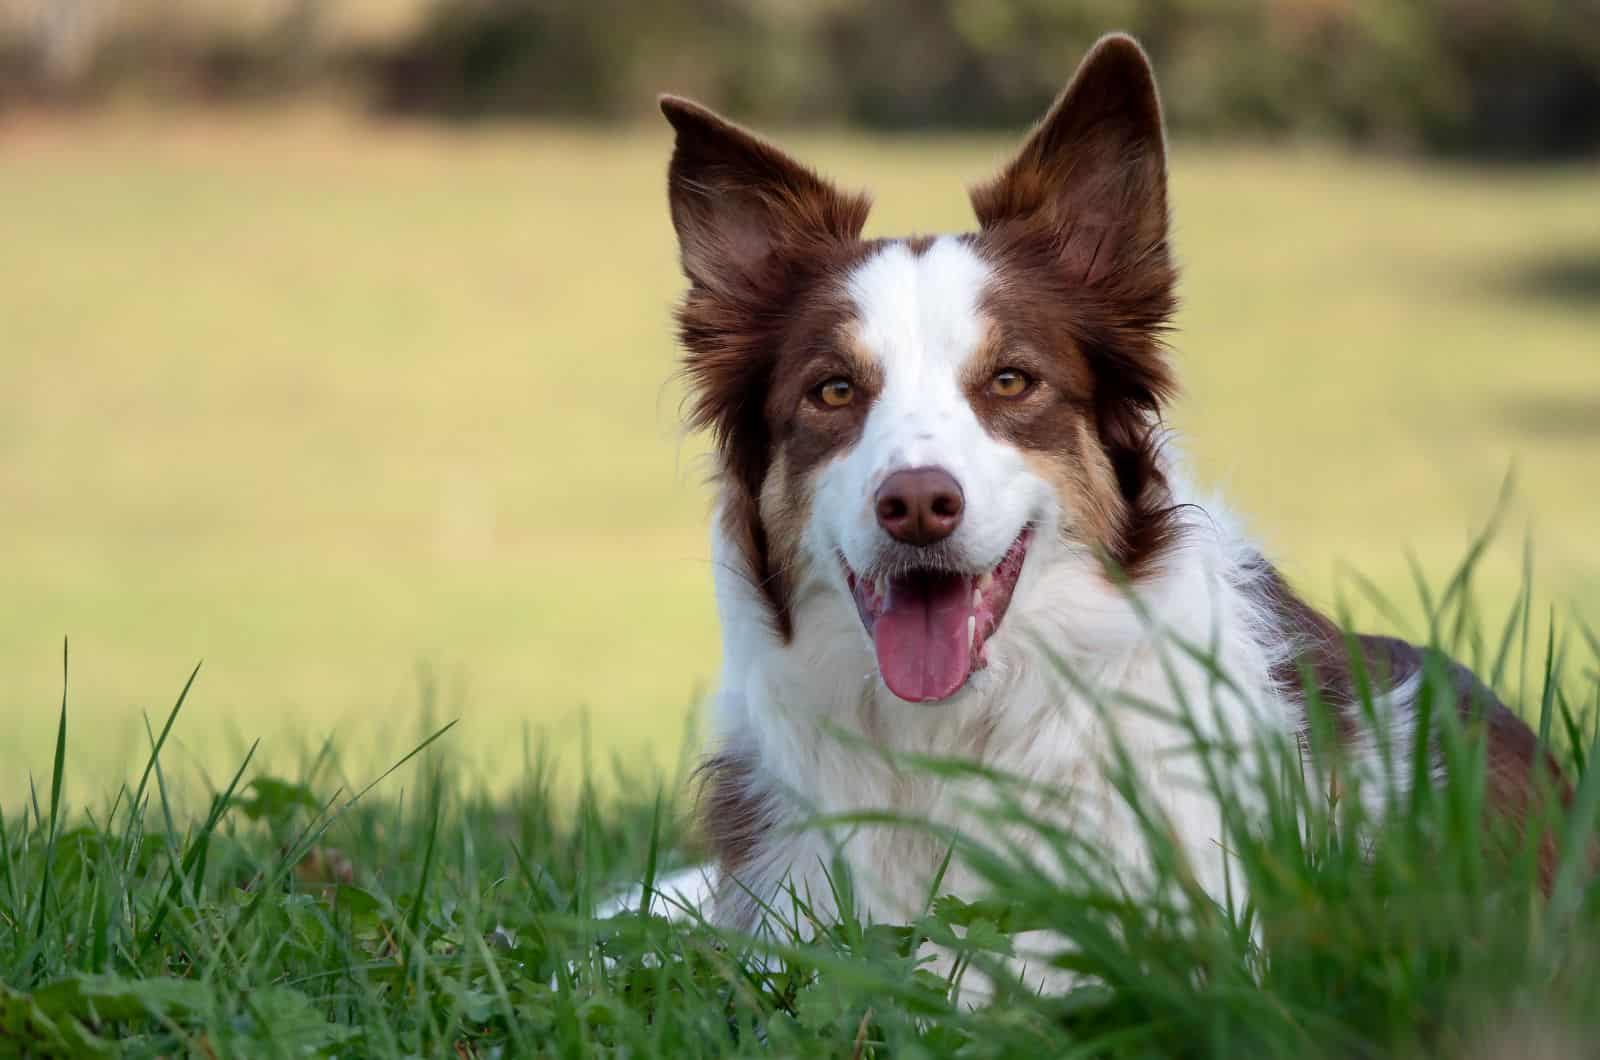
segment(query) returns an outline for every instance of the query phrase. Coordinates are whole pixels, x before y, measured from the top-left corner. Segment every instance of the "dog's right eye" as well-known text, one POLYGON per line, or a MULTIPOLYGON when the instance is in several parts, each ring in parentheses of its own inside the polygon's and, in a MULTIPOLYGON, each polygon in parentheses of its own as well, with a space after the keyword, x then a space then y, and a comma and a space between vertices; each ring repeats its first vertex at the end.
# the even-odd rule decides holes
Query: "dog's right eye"
POLYGON ((828 408, 843 408, 852 403, 854 396, 854 387, 850 381, 842 377, 834 377, 821 384, 814 393, 817 400, 828 408))
POLYGON ((1025 372, 1011 368, 1006 368, 997 372, 990 381, 989 388, 990 393, 1001 398, 1019 398, 1031 388, 1033 381, 1025 372))

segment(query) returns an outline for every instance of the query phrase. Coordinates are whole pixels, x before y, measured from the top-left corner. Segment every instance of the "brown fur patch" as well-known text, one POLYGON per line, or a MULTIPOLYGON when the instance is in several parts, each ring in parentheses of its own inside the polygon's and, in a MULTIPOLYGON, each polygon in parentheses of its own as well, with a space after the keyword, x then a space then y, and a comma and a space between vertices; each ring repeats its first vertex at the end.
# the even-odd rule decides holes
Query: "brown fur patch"
MULTIPOLYGON (((1338 743, 1348 745, 1369 723, 1362 716, 1363 704, 1430 667, 1428 650, 1392 637, 1343 633, 1335 623, 1296 595, 1277 571, 1269 568, 1260 585, 1264 601, 1277 621, 1282 635, 1297 647, 1294 655, 1273 676, 1279 686, 1303 698, 1314 694, 1329 712, 1338 743)), ((1533 731, 1465 667, 1451 659, 1434 659, 1448 680, 1448 701, 1436 706, 1454 711, 1472 739, 1483 740, 1486 760, 1485 804, 1495 827, 1508 827, 1517 840, 1551 808, 1550 798, 1569 804, 1573 793, 1557 761, 1539 745, 1533 731)), ((1545 835, 1538 851, 1540 879, 1548 890, 1560 858, 1554 836, 1545 835)), ((1405 761, 1412 748, 1393 748, 1397 761, 1405 761)), ((1303 731, 1310 727, 1309 713, 1299 720, 1303 731)))
POLYGON ((802 316, 794 323, 792 338, 781 346, 766 403, 766 415, 772 435, 787 458, 790 474, 797 483, 834 455, 851 446, 861 435, 868 414, 883 385, 881 366, 855 340, 854 309, 841 290, 819 298, 806 311, 813 319, 802 316), (843 408, 832 408, 817 400, 816 391, 823 383, 839 376, 852 382, 853 400, 843 408))
POLYGON ((1014 158, 995 179, 972 188, 971 198, 982 227, 989 230, 1024 218, 1053 233, 1058 264, 1076 281, 1091 287, 1138 263, 1148 249, 1164 246, 1167 232, 1164 143, 1160 105, 1153 73, 1144 52, 1130 37, 1115 35, 1101 40, 1086 56, 1075 75, 1014 158))
POLYGON ((802 581, 804 572, 797 567, 803 560, 797 544, 809 513, 809 499, 805 491, 796 487, 794 477, 790 473, 786 451, 780 447, 768 468, 758 499, 758 518, 766 533, 768 546, 769 577, 782 577, 785 587, 802 581))
POLYGON ((809 517, 814 480, 820 466, 858 441, 870 410, 883 385, 881 364, 857 342, 852 308, 840 296, 821 300, 812 309, 834 325, 830 336, 823 321, 797 321, 796 333, 805 339, 781 349, 765 406, 774 453, 761 490, 760 511, 767 530, 776 569, 791 573, 802 559, 799 541, 809 517), (837 377, 848 379, 854 388, 854 400, 844 408, 831 408, 817 400, 816 391, 823 383, 837 377))
POLYGON ((974 414, 989 434, 1018 448, 1034 473, 1052 485, 1064 509, 1077 519, 1062 530, 1109 555, 1115 555, 1120 543, 1124 506, 1109 459, 1094 432, 1092 402, 1094 383, 1091 367, 1063 335, 1053 352, 1041 355, 1031 343, 1050 340, 1046 334, 1024 335, 1014 318, 1006 328, 991 323, 979 348, 963 366, 961 384, 974 414), (1014 397, 998 397, 989 389, 995 375, 1004 368, 1022 372, 1031 380, 1028 390, 1014 397))
POLYGON ((699 784, 698 814, 704 838, 724 874, 735 874, 748 864, 760 840, 773 824, 770 799, 756 791, 754 784, 754 765, 747 756, 737 752, 725 751, 706 759, 697 770, 699 784))
POLYGON ((857 239, 871 205, 864 195, 844 194, 781 150, 752 133, 687 100, 663 96, 660 107, 677 134, 668 176, 670 204, 686 274, 695 285, 740 299, 753 289, 787 286, 789 267, 820 249, 857 239))
POLYGON ((755 764, 747 753, 729 750, 708 757, 697 769, 698 790, 697 817, 702 837, 717 865, 719 882, 715 899, 719 917, 725 924, 745 931, 754 928, 761 910, 739 880, 743 872, 758 855, 761 845, 779 824, 777 802, 755 785, 755 764))

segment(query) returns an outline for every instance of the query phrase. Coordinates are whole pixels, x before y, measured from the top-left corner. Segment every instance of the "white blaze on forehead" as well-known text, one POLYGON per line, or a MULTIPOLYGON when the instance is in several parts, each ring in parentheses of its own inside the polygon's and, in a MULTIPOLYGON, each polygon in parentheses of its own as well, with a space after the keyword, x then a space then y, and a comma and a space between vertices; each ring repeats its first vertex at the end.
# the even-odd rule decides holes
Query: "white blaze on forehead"
POLYGON ((919 256, 903 243, 891 243, 856 269, 850 279, 850 292, 859 310, 859 341, 882 360, 892 387, 895 375, 938 370, 950 375, 973 351, 983 335, 979 300, 991 274, 989 268, 964 241, 951 237, 940 237, 919 256))
POLYGON ((975 434, 981 433, 961 385, 962 366, 975 352, 984 335, 979 301, 991 274, 988 266, 960 239, 942 236, 919 255, 904 243, 889 244, 854 271, 849 286, 858 311, 857 342, 883 365, 884 386, 869 416, 863 438, 875 478, 902 467, 939 466, 953 472, 966 488, 961 471, 975 434))

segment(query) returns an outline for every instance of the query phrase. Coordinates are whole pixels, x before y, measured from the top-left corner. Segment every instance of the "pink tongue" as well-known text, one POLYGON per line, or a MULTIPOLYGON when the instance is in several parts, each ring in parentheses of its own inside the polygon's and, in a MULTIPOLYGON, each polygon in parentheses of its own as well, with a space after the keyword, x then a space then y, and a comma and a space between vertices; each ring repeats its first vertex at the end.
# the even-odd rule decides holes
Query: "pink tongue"
POLYGON ((973 592, 971 579, 957 575, 924 574, 893 580, 884 611, 876 618, 873 633, 879 670, 889 689, 900 699, 916 702, 946 699, 957 691, 968 678, 972 662, 967 630, 973 592))

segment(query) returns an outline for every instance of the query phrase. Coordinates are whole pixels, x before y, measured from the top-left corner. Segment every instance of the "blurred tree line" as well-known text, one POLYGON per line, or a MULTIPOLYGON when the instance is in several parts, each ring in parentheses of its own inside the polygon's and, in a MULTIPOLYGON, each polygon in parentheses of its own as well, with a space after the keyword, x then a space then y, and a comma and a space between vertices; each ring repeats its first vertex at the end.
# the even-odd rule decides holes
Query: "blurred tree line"
POLYGON ((1111 28, 1129 29, 1143 41, 1159 66, 1171 125, 1179 134, 1273 136, 1306 134, 1444 153, 1496 157, 1556 157, 1600 150, 1600 0, 657 0, 0 0, 0 101, 36 96, 90 101, 128 90, 205 97, 268 96, 333 88, 381 110, 461 118, 500 114, 607 120, 642 117, 659 89, 694 95, 757 122, 843 122, 881 129, 1016 127, 1038 116, 1093 39, 1111 28))

